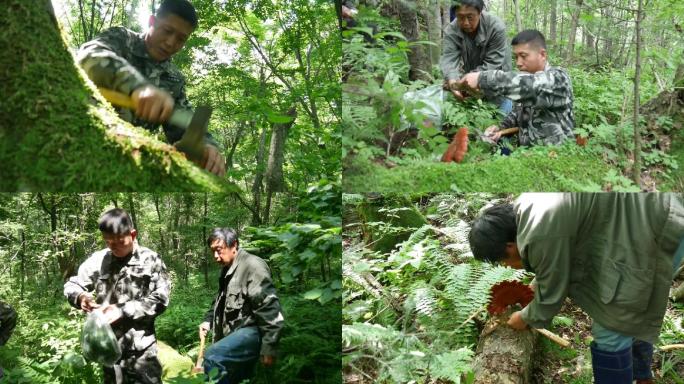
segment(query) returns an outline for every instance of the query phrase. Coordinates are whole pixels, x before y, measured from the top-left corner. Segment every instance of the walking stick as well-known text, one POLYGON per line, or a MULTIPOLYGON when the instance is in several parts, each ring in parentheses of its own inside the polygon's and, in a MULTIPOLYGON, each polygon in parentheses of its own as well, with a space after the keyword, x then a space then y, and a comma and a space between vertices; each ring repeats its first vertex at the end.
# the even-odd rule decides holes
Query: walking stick
POLYGON ((202 365, 204 356, 205 339, 205 335, 204 334, 200 334, 200 347, 198 356, 197 361, 195 365, 192 370, 193 373, 200 373, 204 370, 202 365))

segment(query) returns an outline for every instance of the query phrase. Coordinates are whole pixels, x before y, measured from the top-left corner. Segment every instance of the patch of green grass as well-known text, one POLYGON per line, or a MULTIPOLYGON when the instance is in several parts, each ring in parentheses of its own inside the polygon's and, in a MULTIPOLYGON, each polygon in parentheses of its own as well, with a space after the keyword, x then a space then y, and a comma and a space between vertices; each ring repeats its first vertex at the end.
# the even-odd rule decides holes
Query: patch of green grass
POLYGON ((678 130, 673 134, 672 141, 672 145, 669 154, 673 156, 673 160, 679 165, 678 169, 671 170, 669 180, 664 181, 661 190, 669 190, 680 191, 684 190, 684 130, 678 130))
POLYGON ((613 166, 606 163, 595 149, 577 147, 574 143, 559 147, 539 147, 528 149, 519 149, 510 156, 493 156, 479 162, 467 162, 472 159, 468 158, 461 164, 420 160, 390 169, 374 164, 356 164, 345 172, 343 180, 345 192, 357 192, 368 191, 383 192, 400 191, 416 193, 421 192, 441 192, 448 191, 469 192, 474 191, 505 192, 544 191, 595 191, 600 190, 605 177, 613 166))

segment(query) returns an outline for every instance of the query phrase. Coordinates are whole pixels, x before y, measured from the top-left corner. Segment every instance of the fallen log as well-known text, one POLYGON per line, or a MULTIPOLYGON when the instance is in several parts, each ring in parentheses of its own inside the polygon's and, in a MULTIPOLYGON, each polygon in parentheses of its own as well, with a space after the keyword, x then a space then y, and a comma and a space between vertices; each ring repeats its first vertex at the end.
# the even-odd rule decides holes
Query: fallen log
POLYGON ((538 336, 530 330, 519 331, 507 326, 506 321, 514 310, 509 310, 502 314, 493 317, 488 320, 480 337, 472 367, 475 374, 475 384, 525 384, 530 383, 533 366, 533 356, 538 336))

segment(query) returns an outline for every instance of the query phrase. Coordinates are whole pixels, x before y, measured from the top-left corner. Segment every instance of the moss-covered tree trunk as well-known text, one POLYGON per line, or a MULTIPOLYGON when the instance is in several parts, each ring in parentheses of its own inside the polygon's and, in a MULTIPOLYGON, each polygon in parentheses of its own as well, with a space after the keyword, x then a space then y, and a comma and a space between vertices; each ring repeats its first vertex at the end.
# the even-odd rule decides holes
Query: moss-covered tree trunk
POLYGON ((4 47, 0 62, 0 191, 30 190, 51 191, 124 191, 131 190, 158 191, 209 190, 216 191, 232 189, 228 184, 193 165, 171 146, 159 141, 150 134, 121 120, 99 94, 94 97, 93 85, 76 65, 65 44, 49 0, 8 0, 0 9, 0 47, 4 47))

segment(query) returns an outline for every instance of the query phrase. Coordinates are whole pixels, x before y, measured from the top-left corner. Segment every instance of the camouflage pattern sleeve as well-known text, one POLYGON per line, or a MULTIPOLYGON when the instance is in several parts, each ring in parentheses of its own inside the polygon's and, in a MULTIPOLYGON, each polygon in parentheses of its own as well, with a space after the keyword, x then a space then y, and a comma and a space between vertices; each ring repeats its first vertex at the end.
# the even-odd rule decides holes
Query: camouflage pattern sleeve
POLYGON ((128 319, 137 320, 146 317, 153 318, 159 315, 165 310, 169 303, 170 287, 166 268, 161 258, 155 254, 152 262, 149 281, 147 287, 141 287, 143 292, 148 294, 137 300, 130 300, 125 303, 122 308, 123 316, 128 319))
POLYGON ((531 106, 550 109, 566 107, 572 104, 572 90, 570 81, 567 75, 560 69, 553 68, 535 74, 508 72, 497 70, 480 72, 479 87, 487 97, 505 96, 519 103, 525 107, 531 106))
POLYGON ((262 259, 254 258, 257 262, 253 267, 251 280, 247 288, 248 295, 251 307, 255 316, 262 339, 260 355, 266 355, 275 356, 280 335, 284 320, 279 301, 273 284, 271 278, 271 273, 266 263, 262 259))
POLYGON ((460 49, 456 43, 457 39, 455 30, 453 26, 449 25, 444 33, 443 46, 443 52, 440 58, 440 66, 445 80, 460 79, 463 73, 463 59, 461 55, 460 49))
POLYGON ((517 126, 518 117, 519 109, 514 106, 512 110, 509 114, 505 116, 501 123, 499 124, 499 128, 501 129, 505 129, 515 127, 517 126))
POLYGON ((88 76, 97 86, 114 90, 129 95, 137 88, 148 83, 146 78, 122 56, 133 46, 132 39, 136 36, 131 36, 125 28, 119 27, 114 27, 103 32, 92 40, 83 44, 79 50, 77 60, 88 76))
POLYGON ((64 294, 70 305, 80 310, 80 306, 77 300, 80 294, 94 291, 94 282, 97 278, 97 274, 104 255, 99 252, 94 254, 79 266, 78 273, 76 276, 72 276, 64 285, 64 294))

